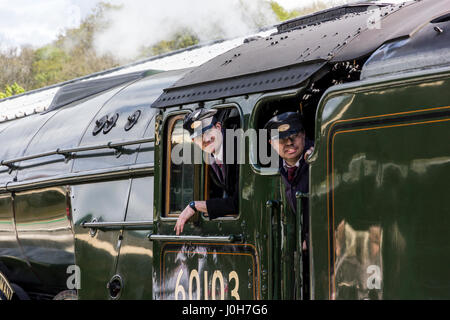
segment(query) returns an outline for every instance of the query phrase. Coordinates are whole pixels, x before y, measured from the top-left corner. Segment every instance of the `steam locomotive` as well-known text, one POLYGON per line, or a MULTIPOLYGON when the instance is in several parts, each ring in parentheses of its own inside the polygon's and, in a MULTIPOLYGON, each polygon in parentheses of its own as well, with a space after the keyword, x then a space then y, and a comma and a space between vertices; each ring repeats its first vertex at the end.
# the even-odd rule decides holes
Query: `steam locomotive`
POLYGON ((0 299, 404 299, 450 299, 450 276, 446 269, 450 258, 448 184, 450 167, 450 0, 418 0, 397 4, 358 3, 341 6, 284 22, 270 36, 248 38, 238 47, 216 57, 198 67, 164 72, 153 70, 97 80, 75 82, 60 88, 47 111, 0 124, 0 299), (211 187, 207 164, 175 164, 169 159, 173 145, 192 143, 182 130, 183 116, 199 108, 217 109, 226 129, 260 130, 275 113, 298 111, 303 117, 307 136, 315 141, 315 151, 310 157, 310 193, 297 195, 299 203, 309 198, 310 249, 307 262, 300 249, 301 227, 292 235, 290 227, 304 222, 288 212, 279 172, 251 156, 249 141, 245 143, 245 163, 239 166, 239 213, 211 221, 199 213, 177 237, 173 230, 178 215, 191 199, 208 199, 211 187), (310 272, 301 267, 306 261, 310 272))

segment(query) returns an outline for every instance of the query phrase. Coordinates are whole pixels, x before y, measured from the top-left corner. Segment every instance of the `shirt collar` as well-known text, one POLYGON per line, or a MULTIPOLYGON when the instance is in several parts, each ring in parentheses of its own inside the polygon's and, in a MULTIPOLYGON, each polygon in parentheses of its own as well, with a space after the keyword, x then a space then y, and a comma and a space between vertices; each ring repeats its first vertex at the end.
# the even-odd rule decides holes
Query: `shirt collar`
POLYGON ((219 163, 223 164, 223 143, 222 145, 217 153, 210 154, 210 160, 211 164, 214 163, 219 163))
POLYGON ((218 161, 222 164, 224 163, 223 158, 223 143, 219 150, 219 152, 213 154, 213 156, 216 162, 218 161))
MULTIPOLYGON (((283 158, 283 166, 286 170, 292 167, 294 167, 292 166, 290 166, 283 158)), ((299 167, 300 166, 300 162, 302 158, 301 156, 299 159, 294 166, 295 166, 295 167, 299 167)))

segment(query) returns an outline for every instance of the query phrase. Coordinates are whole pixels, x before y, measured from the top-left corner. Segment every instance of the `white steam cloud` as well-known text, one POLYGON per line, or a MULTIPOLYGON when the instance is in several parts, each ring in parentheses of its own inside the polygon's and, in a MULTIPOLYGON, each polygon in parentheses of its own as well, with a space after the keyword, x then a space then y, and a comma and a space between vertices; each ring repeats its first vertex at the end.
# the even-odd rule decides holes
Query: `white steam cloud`
POLYGON ((244 1, 238 0, 179 0, 151 1, 145 0, 119 1, 122 6, 120 10, 110 10, 105 18, 109 23, 108 27, 94 36, 94 45, 98 54, 110 54, 122 60, 126 60, 136 57, 141 49, 155 44, 160 41, 170 39, 178 32, 183 29, 187 29, 198 37, 202 42, 219 38, 230 38, 247 35, 255 32, 259 27, 276 24, 277 20, 267 1, 261 0, 244 1))

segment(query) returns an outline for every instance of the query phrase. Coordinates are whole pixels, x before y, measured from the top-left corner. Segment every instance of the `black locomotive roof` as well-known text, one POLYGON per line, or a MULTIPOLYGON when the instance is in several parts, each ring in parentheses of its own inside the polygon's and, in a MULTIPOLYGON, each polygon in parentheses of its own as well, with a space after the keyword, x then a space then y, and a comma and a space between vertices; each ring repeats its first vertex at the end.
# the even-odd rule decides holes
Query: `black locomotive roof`
POLYGON ((287 88, 296 86, 308 79, 328 63, 347 61, 368 56, 386 42, 411 35, 422 26, 438 16, 448 12, 450 5, 450 0, 416 0, 401 4, 381 5, 374 10, 373 4, 361 4, 336 8, 288 22, 279 26, 279 32, 270 36, 249 39, 240 46, 214 58, 187 74, 164 92, 151 107, 160 108, 253 93, 287 88))
POLYGON ((75 101, 81 100, 121 85, 132 82, 158 72, 154 70, 147 70, 109 77, 94 80, 84 81, 68 84, 59 89, 47 111, 48 112, 58 109, 75 101))

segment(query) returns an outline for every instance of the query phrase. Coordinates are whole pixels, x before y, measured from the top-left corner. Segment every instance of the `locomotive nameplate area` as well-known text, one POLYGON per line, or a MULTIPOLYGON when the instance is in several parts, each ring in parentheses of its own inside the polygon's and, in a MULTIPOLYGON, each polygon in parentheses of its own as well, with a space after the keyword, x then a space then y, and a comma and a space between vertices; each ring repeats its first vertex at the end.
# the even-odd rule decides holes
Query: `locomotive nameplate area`
POLYGON ((165 300, 169 299, 182 300, 240 300, 259 299, 259 263, 255 249, 252 245, 244 244, 216 244, 194 243, 168 243, 162 247, 159 273, 159 290, 153 291, 156 297, 165 300))
POLYGON ((4 275, 0 272, 0 300, 12 300, 13 294, 14 296, 14 292, 11 286, 4 275))

